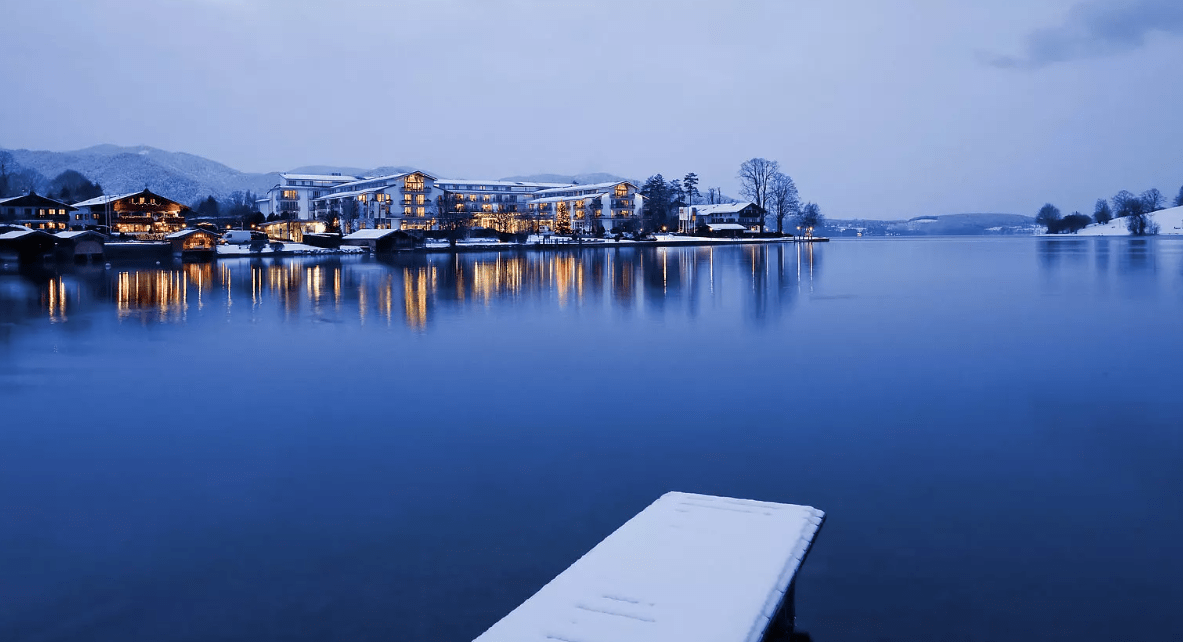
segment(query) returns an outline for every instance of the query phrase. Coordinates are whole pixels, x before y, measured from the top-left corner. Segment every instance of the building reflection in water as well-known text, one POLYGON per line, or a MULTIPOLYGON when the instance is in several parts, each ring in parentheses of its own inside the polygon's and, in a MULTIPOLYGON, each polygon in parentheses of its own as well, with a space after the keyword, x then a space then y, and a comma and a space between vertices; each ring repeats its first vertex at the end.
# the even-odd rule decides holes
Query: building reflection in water
POLYGON ((800 291, 811 291, 818 274, 818 251, 810 244, 776 244, 729 247, 594 248, 454 254, 411 253, 380 259, 357 257, 324 257, 313 259, 258 259, 109 269, 86 267, 45 268, 3 276, 9 286, 0 291, 7 311, 57 322, 68 321, 79 309, 101 313, 104 307, 113 306, 116 319, 156 323, 189 323, 193 314, 215 312, 228 318, 266 314, 289 320, 328 318, 337 321, 400 323, 415 331, 427 330, 438 315, 455 313, 476 305, 484 308, 529 300, 580 313, 585 308, 662 315, 670 311, 695 317, 703 306, 724 305, 724 299, 740 299, 746 319, 757 324, 786 310, 800 291))

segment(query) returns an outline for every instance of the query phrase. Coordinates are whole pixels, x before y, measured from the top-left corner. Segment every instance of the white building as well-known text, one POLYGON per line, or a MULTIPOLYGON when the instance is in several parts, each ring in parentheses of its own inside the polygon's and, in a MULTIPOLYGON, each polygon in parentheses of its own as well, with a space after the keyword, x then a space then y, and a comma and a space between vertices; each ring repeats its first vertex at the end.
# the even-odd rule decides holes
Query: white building
POLYGON ((556 230, 568 225, 574 230, 593 232, 599 225, 608 233, 626 221, 636 220, 640 215, 644 198, 638 193, 635 185, 627 181, 569 186, 538 190, 527 204, 527 217, 539 220, 556 230))
POLYGON ((423 172, 407 172, 346 182, 336 186, 323 195, 313 199, 313 215, 323 219, 336 218, 340 223, 342 232, 347 234, 358 229, 430 229, 434 226, 439 195, 436 185, 437 179, 423 172))
POLYGON ((267 216, 276 215, 290 220, 309 221, 315 219, 312 203, 314 199, 330 192, 333 188, 342 184, 357 181, 358 177, 342 175, 338 173, 326 175, 314 174, 285 174, 280 174, 281 182, 269 190, 265 198, 259 199, 256 203, 259 211, 267 216))
POLYGON ((496 229, 507 232, 519 231, 532 226, 534 222, 527 220, 528 206, 537 192, 548 189, 570 187, 572 184, 458 179, 437 179, 436 184, 440 190, 436 200, 442 195, 445 200, 444 205, 453 213, 468 213, 472 218, 473 226, 496 229))
POLYGON ((685 233, 694 233, 700 226, 707 226, 713 231, 735 230, 755 232, 759 232, 763 217, 761 208, 750 202, 736 202, 721 204, 700 204, 679 208, 679 231, 685 233))

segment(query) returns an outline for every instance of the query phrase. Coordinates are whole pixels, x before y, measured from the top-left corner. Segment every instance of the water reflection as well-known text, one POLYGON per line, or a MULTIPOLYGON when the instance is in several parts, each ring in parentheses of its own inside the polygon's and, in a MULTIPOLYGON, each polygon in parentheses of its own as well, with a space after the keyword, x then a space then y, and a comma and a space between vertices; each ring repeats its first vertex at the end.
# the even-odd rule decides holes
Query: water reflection
POLYGON ((78 312, 102 316, 112 310, 118 323, 185 323, 194 321, 194 314, 215 311, 224 316, 277 314, 283 319, 355 319, 359 322, 399 323, 415 331, 427 330, 441 312, 535 301, 574 311, 589 307, 659 316, 674 313, 696 317, 704 306, 720 307, 724 297, 741 299, 744 320, 757 326, 789 309, 799 292, 811 292, 820 274, 820 249, 812 245, 772 244, 731 247, 574 249, 539 252, 499 252, 464 254, 408 254, 379 259, 348 257, 276 260, 262 259, 154 266, 31 268, 0 275, 0 310, 7 321, 46 319, 52 323, 68 322, 78 312))

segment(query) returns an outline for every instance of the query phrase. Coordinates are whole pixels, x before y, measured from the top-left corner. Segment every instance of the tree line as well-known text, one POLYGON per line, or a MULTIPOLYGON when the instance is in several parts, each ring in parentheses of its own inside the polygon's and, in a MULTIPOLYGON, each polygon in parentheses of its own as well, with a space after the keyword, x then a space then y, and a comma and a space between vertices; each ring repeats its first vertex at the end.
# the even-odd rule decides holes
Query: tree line
MULTIPOLYGON (((1067 216, 1062 216, 1061 211, 1050 202, 1041 207, 1036 217, 1037 224, 1045 226, 1050 234, 1075 233, 1093 223, 1107 224, 1116 219, 1125 219, 1125 224, 1130 233, 1137 236, 1154 235, 1159 233, 1159 226, 1148 215, 1168 207, 1166 198, 1157 188, 1152 188, 1137 196, 1126 190, 1121 191, 1109 200, 1099 198, 1096 202, 1093 215, 1089 216, 1076 211, 1067 216)), ((1173 200, 1173 207, 1183 207, 1183 186, 1173 200)))
MULTIPOLYGON (((777 235, 785 234, 786 224, 798 227, 802 231, 819 227, 825 222, 820 207, 814 202, 802 203, 793 178, 781 171, 778 161, 761 158, 752 158, 742 163, 737 174, 740 184, 740 195, 757 206, 762 213, 760 220, 760 232, 765 233, 769 218, 775 222, 777 235)), ((638 190, 643 199, 640 233, 645 234, 677 228, 679 208, 695 205, 731 203, 736 200, 726 196, 720 187, 708 187, 705 197, 699 189, 700 181, 697 173, 691 172, 680 179, 667 180, 659 173, 648 178, 638 190)))

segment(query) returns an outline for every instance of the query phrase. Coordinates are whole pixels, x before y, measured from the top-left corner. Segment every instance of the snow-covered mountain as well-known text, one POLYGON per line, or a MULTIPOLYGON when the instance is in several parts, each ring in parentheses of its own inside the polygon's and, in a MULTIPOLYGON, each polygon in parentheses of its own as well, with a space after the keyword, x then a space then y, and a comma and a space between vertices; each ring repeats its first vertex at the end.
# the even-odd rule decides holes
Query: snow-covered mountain
POLYGON ((107 194, 127 193, 147 188, 180 202, 191 203, 211 195, 222 199, 237 191, 265 192, 279 182, 278 173, 245 173, 196 155, 166 151, 147 146, 123 147, 112 145, 99 145, 77 151, 61 152, 26 150, 3 150, 17 166, 38 172, 47 182, 65 170, 72 169, 99 183, 107 194))

